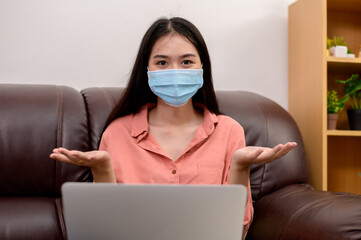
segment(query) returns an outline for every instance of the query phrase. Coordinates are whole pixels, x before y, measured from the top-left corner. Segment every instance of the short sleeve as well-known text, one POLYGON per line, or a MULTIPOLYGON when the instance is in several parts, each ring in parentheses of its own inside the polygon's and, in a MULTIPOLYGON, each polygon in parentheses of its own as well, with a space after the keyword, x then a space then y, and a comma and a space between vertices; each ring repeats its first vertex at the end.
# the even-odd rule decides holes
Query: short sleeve
MULTIPOLYGON (((245 139, 244 129, 243 128, 238 122, 234 121, 230 135, 229 140, 229 146, 227 155, 230 160, 228 161, 231 161, 232 156, 235 151, 246 146, 245 139)), ((252 201, 252 197, 250 185, 250 181, 248 179, 248 189, 247 200, 245 208, 245 212, 243 224, 243 231, 244 235, 248 230, 251 224, 253 217, 254 211, 252 201)), ((228 184, 228 178, 226 178, 225 184, 228 184)), ((227 174, 229 175, 229 169, 227 174)), ((230 162, 229 164, 229 168, 230 168, 230 162)))
POLYGON ((106 131, 102 134, 104 135, 101 137, 100 145, 99 146, 99 150, 102 151, 107 151, 106 136, 107 136, 106 131))

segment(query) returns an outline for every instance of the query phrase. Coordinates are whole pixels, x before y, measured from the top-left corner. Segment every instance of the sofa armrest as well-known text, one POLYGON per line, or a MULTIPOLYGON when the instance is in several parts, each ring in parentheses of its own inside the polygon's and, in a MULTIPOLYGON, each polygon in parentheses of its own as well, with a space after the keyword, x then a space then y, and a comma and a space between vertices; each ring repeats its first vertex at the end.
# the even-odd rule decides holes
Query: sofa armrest
POLYGON ((253 222, 247 234, 247 239, 304 239, 316 239, 320 240, 325 239, 361 239, 361 196, 345 193, 335 193, 315 190, 308 185, 297 184, 290 185, 263 197, 254 204, 255 213, 253 222))

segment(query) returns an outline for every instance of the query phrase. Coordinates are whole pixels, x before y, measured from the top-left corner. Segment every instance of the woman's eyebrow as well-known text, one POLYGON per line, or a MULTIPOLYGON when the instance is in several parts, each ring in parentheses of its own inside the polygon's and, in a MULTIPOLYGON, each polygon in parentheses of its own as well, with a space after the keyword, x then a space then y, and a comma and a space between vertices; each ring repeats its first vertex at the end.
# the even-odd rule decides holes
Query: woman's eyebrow
POLYGON ((192 53, 187 53, 189 54, 185 54, 180 57, 181 58, 194 57, 198 57, 196 55, 192 53))
MULTIPOLYGON (((179 57, 180 58, 194 57, 198 57, 194 54, 192 53, 189 53, 185 54, 179 57)), ((169 58, 169 56, 163 55, 156 55, 152 57, 154 58, 152 59, 155 59, 160 58, 165 59, 169 58)))
POLYGON ((164 55, 156 55, 152 57, 154 58, 152 59, 159 58, 170 58, 168 56, 164 55))

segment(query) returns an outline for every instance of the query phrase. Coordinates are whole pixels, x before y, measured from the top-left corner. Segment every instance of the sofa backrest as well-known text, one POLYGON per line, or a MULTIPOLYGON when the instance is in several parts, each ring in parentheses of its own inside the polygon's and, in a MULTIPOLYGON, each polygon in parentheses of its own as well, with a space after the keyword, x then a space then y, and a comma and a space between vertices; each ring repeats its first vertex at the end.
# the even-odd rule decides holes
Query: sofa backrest
POLYGON ((289 113, 279 105, 273 101, 263 96, 254 93, 242 91, 218 91, 216 94, 222 112, 236 120, 243 126, 245 133, 247 146, 260 146, 272 148, 278 144, 293 141, 298 143, 297 147, 280 159, 268 164, 252 165, 250 178, 253 200, 257 200, 263 196, 290 184, 305 183, 308 181, 308 173, 307 162, 302 137, 298 127, 289 113))
MULTIPOLYGON (((251 171, 251 184, 253 199, 256 200, 265 195, 287 185, 295 183, 305 183, 307 180, 307 168, 302 138, 298 128, 291 116, 280 106, 271 100, 259 95, 253 93, 241 91, 218 91, 216 93, 220 106, 220 110, 225 114, 235 119, 244 127, 246 136, 246 144, 250 146, 258 146, 273 147, 280 143, 285 143, 289 141, 296 141, 299 145, 283 158, 269 164, 261 165, 253 165, 251 171)), ((91 149, 97 149, 109 114, 113 110, 121 95, 123 88, 89 88, 82 91, 88 113, 90 132, 90 145, 91 149)))
POLYGON ((62 146, 71 149, 76 149, 85 151, 89 150, 89 143, 88 124, 86 110, 82 96, 79 92, 72 88, 59 86, 9 84, 0 84, 0 196, 38 196, 59 197, 61 184, 67 181, 92 181, 90 169, 58 162, 48 157, 54 148, 62 146))

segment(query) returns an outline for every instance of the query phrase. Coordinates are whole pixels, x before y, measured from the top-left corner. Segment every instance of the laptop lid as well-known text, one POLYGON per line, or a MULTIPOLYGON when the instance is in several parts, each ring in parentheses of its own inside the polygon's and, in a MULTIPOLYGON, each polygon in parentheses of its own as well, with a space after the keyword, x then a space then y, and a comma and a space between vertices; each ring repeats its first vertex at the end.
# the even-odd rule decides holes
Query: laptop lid
POLYGON ((222 239, 233 240, 240 240, 242 236, 244 211, 247 197, 247 190, 244 186, 238 185, 219 186, 213 185, 136 185, 101 183, 65 183, 62 187, 62 192, 65 220, 69 240, 94 239, 154 240, 218 240, 222 239))

